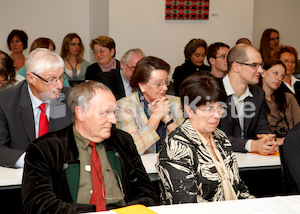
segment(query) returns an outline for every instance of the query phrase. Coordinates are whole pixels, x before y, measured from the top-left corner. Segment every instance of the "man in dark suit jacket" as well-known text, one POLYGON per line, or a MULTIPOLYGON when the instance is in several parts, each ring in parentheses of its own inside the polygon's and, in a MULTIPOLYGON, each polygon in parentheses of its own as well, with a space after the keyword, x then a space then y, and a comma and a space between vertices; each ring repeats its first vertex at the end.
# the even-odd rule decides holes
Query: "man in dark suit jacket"
POLYGON ((255 86, 259 81, 260 75, 263 71, 262 66, 262 59, 258 50, 251 46, 244 44, 238 44, 231 49, 228 55, 228 73, 222 80, 226 92, 228 97, 227 106, 228 104, 228 110, 221 120, 219 126, 219 128, 225 132, 231 141, 233 147, 233 151, 240 152, 255 152, 267 155, 276 153, 279 143, 274 140, 275 135, 271 134, 266 117, 266 109, 265 96, 263 90, 257 86, 255 86))
POLYGON ((25 162, 22 189, 23 209, 25 214, 34 213, 74 213, 94 211, 100 211, 96 201, 90 200, 97 191, 94 187, 94 176, 102 178, 103 186, 105 190, 97 199, 104 200, 105 207, 99 206, 104 210, 135 204, 142 204, 148 206, 157 205, 158 199, 153 186, 145 170, 131 135, 111 126, 117 122, 114 112, 116 105, 116 100, 112 93, 104 84, 93 81, 89 81, 76 86, 71 91, 69 97, 69 106, 72 112, 72 117, 74 124, 58 131, 46 134, 42 137, 36 140, 28 146, 25 162), (94 175, 93 173, 94 160, 92 158, 92 150, 90 141, 96 143, 96 153, 98 153, 101 164, 101 168, 94 175))
POLYGON ((47 49, 37 49, 28 55, 25 66, 27 70, 26 75, 27 79, 15 86, 7 89, 0 92, 0 165, 12 167, 23 167, 24 161, 25 151, 29 143, 38 137, 39 123, 39 118, 41 111, 38 106, 42 103, 46 103, 46 113, 49 123, 49 131, 55 131, 67 126, 72 122, 70 112, 67 106, 68 88, 62 88, 64 63, 60 56, 53 52, 47 49))
POLYGON ((130 95, 132 91, 131 87, 129 83, 132 75, 134 71, 136 65, 138 61, 144 57, 145 55, 141 49, 130 49, 122 56, 120 64, 120 68, 114 69, 109 72, 99 72, 92 77, 91 79, 105 84, 108 88, 109 87, 115 96, 117 100, 130 95))

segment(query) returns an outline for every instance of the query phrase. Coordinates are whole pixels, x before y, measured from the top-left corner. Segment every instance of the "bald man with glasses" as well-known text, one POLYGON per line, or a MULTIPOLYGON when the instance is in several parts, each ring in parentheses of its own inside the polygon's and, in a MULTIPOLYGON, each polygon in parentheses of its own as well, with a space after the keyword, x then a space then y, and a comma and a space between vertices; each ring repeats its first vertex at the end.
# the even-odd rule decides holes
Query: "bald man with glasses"
POLYGON ((271 134, 267 121, 266 114, 266 110, 265 95, 262 89, 256 85, 259 81, 260 76, 263 71, 263 64, 260 52, 252 46, 244 44, 238 44, 231 49, 228 55, 227 61, 228 65, 228 73, 222 80, 228 98, 227 102, 228 108, 227 114, 223 115, 219 125, 219 128, 225 132, 231 141, 233 147, 233 151, 238 152, 255 152, 266 155, 274 154, 278 150, 278 146, 280 143, 275 141, 275 135, 271 134))
POLYGON ((71 123, 71 115, 67 105, 67 100, 69 88, 63 86, 63 79, 64 63, 61 57, 52 51, 42 48, 38 48, 30 53, 27 58, 25 63, 26 71, 26 80, 15 86, 7 89, 0 92, 0 155, 0 165, 19 168, 24 166, 25 150, 30 142, 43 135, 48 132, 58 130, 65 127, 71 123))

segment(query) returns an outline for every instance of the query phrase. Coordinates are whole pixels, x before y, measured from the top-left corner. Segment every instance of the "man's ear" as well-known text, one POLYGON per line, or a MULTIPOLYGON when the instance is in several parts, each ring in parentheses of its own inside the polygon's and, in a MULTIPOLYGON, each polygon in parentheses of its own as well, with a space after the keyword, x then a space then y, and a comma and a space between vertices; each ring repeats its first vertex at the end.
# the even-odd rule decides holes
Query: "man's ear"
POLYGON ((210 65, 215 65, 215 61, 216 59, 212 57, 211 57, 207 60, 209 60, 210 65))
POLYGON ((76 118, 80 121, 83 121, 84 119, 85 112, 83 108, 84 107, 78 106, 76 106, 75 109, 76 118))
POLYGON ((125 65, 121 60, 120 65, 121 69, 124 73, 124 65, 125 65))
POLYGON ((26 73, 26 79, 28 83, 33 84, 34 82, 34 80, 35 76, 34 78, 32 73, 26 73))

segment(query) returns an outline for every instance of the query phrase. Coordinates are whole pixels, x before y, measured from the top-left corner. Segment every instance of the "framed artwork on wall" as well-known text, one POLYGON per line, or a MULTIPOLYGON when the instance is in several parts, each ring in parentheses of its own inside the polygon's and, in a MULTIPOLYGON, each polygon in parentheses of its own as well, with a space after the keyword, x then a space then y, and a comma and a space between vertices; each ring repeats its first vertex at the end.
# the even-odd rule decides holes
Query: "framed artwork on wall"
POLYGON ((209 18, 209 0, 166 0, 165 9, 165 19, 168 20, 208 20, 209 18))

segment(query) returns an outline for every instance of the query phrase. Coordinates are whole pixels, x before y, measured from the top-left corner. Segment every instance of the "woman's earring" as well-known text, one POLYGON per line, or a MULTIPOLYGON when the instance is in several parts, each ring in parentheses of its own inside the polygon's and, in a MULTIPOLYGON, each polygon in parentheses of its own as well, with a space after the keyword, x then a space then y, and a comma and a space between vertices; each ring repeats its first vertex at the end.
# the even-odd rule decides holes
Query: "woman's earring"
POLYGON ((141 92, 143 92, 144 94, 145 91, 144 87, 143 89, 142 87, 141 92))

